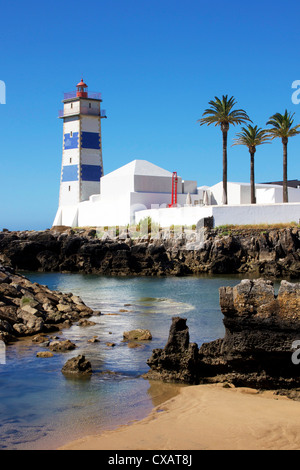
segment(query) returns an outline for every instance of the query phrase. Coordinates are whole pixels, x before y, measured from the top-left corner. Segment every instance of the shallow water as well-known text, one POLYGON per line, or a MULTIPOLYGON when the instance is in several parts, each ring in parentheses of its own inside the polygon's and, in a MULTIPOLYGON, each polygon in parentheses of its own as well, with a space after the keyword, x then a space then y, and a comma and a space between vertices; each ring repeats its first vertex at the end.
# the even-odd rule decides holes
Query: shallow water
POLYGON ((240 281, 239 276, 190 277, 176 278, 110 277, 76 274, 40 273, 24 273, 31 281, 46 285, 51 289, 78 294, 89 307, 101 311, 102 315, 89 318, 97 324, 86 328, 75 325, 56 334, 62 339, 69 339, 76 344, 77 349, 64 353, 56 353, 50 358, 36 358, 36 352, 47 349, 26 340, 6 348, 5 364, 0 364, 0 449, 53 449, 79 437, 115 427, 146 416, 152 408, 178 392, 180 386, 150 382, 139 376, 149 370, 146 362, 155 347, 164 347, 168 336, 172 316, 186 317, 190 332, 190 340, 198 345, 224 336, 224 330, 219 303, 218 287, 234 285, 240 281), (60 371, 67 359, 83 353, 92 365, 93 373, 90 379, 67 379, 60 371), (137 328, 149 329, 153 337, 152 341, 141 343, 135 348, 128 347, 128 343, 122 341, 124 331, 137 328), (87 341, 95 335, 100 341, 93 344, 87 341), (114 347, 106 346, 107 342, 115 343, 114 347))

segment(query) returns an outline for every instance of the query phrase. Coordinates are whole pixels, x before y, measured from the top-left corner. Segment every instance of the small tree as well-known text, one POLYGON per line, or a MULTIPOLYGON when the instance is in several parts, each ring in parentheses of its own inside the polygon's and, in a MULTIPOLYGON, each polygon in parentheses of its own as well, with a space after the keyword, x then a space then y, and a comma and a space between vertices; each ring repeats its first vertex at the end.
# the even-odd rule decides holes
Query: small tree
POLYGON ((277 113, 270 117, 266 125, 271 125, 272 128, 268 130, 271 139, 281 138, 283 146, 283 202, 286 203, 288 202, 287 169, 287 149, 288 139, 300 133, 300 123, 292 128, 294 121, 293 117, 295 113, 291 114, 286 110, 284 114, 277 113))
POLYGON ((227 191, 227 137, 230 124, 234 125, 239 125, 248 121, 252 122, 244 110, 240 109, 234 110, 233 108, 236 102, 233 96, 228 99, 228 95, 223 95, 221 100, 217 97, 215 97, 215 101, 210 101, 209 104, 211 107, 205 110, 202 118, 197 121, 201 126, 205 124, 209 125, 213 124, 220 127, 223 137, 223 186, 224 204, 227 204, 228 200, 227 191))
POLYGON ((256 147, 265 143, 270 143, 269 135, 267 130, 264 130, 255 126, 248 125, 247 128, 242 128, 241 132, 237 134, 233 145, 244 145, 248 148, 250 155, 250 175, 251 197, 251 204, 256 204, 255 185, 254 157, 256 152, 256 147))

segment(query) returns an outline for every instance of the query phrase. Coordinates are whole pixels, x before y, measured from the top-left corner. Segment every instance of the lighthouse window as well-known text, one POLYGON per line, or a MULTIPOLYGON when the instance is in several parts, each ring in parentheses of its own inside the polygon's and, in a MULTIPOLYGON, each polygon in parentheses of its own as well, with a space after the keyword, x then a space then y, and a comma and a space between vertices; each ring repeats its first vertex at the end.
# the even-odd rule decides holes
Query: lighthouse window
POLYGON ((72 158, 70 158, 70 163, 72 163, 72 158))
POLYGON ((89 108, 91 108, 91 103, 89 103, 89 108))
POLYGON ((70 131, 70 137, 73 137, 73 131, 70 131))
POLYGON ((69 184, 68 189, 69 193, 71 190, 71 186, 69 184))
POLYGON ((72 104, 71 102, 70 107, 73 108, 73 103, 72 104))

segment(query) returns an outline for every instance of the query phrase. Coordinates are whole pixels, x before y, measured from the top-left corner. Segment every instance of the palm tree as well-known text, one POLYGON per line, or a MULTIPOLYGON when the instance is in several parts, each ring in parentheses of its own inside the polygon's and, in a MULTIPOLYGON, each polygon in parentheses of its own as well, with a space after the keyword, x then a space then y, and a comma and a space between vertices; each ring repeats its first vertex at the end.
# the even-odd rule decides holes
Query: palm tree
POLYGON ((228 99, 228 95, 223 95, 221 100, 217 97, 215 97, 215 101, 210 101, 209 104, 211 107, 205 110, 201 119, 197 120, 201 126, 205 124, 208 125, 215 124, 215 126, 220 126, 223 136, 223 203, 227 205, 227 137, 230 124, 235 125, 239 125, 248 121, 252 122, 244 110, 240 109, 234 111, 233 108, 236 102, 233 96, 228 99))
POLYGON ((294 121, 293 117, 295 113, 288 113, 286 109, 284 114, 277 113, 270 117, 267 125, 274 126, 268 130, 271 139, 281 138, 283 146, 283 202, 286 203, 288 202, 288 197, 287 174, 287 146, 289 137, 292 137, 300 133, 300 123, 292 128, 294 121))
POLYGON ((248 125, 247 128, 242 127, 241 133, 238 133, 233 145, 243 145, 247 146, 250 154, 250 175, 251 197, 251 204, 256 204, 255 188, 254 165, 254 156, 256 151, 256 147, 265 143, 270 143, 269 135, 267 130, 264 130, 255 126, 248 125))

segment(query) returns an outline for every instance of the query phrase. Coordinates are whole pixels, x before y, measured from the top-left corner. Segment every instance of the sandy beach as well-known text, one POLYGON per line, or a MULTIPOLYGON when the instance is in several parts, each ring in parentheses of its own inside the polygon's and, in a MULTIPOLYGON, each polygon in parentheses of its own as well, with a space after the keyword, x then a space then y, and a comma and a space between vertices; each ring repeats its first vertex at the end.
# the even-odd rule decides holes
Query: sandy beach
POLYGON ((179 394, 153 409, 151 413, 144 419, 111 431, 107 431, 97 436, 88 436, 65 445, 59 450, 296 450, 300 449, 300 402, 276 395, 271 391, 261 393, 249 388, 225 388, 220 384, 183 387, 179 394))

